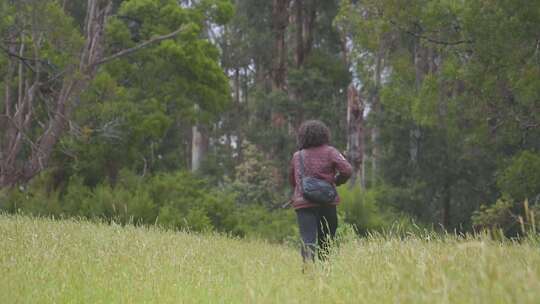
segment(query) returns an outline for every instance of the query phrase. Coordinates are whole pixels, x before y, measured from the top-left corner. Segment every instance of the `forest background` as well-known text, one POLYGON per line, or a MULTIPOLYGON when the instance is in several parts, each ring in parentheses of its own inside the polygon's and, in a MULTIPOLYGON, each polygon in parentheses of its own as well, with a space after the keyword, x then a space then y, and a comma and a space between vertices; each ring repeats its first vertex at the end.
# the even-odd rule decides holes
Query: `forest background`
POLYGON ((279 241, 296 236, 294 212, 280 208, 290 194, 287 177, 290 156, 296 150, 295 133, 302 120, 321 119, 332 129, 332 144, 344 152, 355 168, 351 183, 339 189, 343 202, 339 209, 341 219, 360 234, 385 229, 408 231, 421 228, 465 232, 487 228, 512 237, 536 227, 540 214, 540 5, 539 1, 373 0, 258 0, 0 0, 0 210, 58 217, 78 216, 138 224, 158 224, 172 228, 220 232, 279 241))

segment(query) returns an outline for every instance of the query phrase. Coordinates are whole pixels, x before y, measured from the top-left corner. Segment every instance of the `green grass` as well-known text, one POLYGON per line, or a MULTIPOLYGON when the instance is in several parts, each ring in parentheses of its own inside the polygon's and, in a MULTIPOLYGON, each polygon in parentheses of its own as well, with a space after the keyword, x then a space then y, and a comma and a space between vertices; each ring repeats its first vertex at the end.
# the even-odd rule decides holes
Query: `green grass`
POLYGON ((166 231, 155 228, 140 228, 90 223, 83 221, 58 221, 20 216, 0 216, 0 303, 538 303, 540 296, 540 250, 531 243, 500 243, 479 239, 461 240, 450 236, 430 239, 374 237, 344 242, 334 254, 330 263, 318 265, 308 274, 302 274, 300 258, 296 248, 253 240, 240 240, 212 234, 201 235, 166 231))

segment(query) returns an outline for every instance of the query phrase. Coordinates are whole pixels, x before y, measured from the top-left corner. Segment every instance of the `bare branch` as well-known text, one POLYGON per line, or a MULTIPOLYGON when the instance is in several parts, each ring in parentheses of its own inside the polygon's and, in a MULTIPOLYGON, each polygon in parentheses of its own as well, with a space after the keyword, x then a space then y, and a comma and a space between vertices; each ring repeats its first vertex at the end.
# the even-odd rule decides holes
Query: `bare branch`
POLYGON ((154 37, 131 48, 120 51, 110 56, 104 58, 92 64, 92 66, 97 66, 113 60, 130 54, 135 52, 152 44, 165 40, 173 38, 185 30, 185 27, 181 27, 175 31, 165 35, 154 37))
POLYGON ((18 133, 19 134, 29 143, 33 150, 34 149, 38 149, 38 146, 34 143, 29 135, 25 133, 25 131, 19 126, 17 124, 13 119, 13 118, 7 115, 0 114, 0 117, 5 117, 7 121, 9 121, 10 124, 15 127, 18 133))
MULTIPOLYGON (((23 65, 23 61, 19 61, 18 76, 18 105, 22 104, 23 96, 22 92, 23 90, 24 79, 23 75, 24 75, 23 65)), ((24 41, 25 40, 21 39, 22 42, 21 42, 19 50, 19 56, 22 57, 24 53, 25 45, 24 41)))
POLYGON ((12 52, 8 49, 0 45, 0 50, 4 51, 9 57, 11 57, 15 58, 19 60, 33 72, 34 72, 34 68, 27 62, 37 61, 35 59, 29 58, 24 57, 12 52))

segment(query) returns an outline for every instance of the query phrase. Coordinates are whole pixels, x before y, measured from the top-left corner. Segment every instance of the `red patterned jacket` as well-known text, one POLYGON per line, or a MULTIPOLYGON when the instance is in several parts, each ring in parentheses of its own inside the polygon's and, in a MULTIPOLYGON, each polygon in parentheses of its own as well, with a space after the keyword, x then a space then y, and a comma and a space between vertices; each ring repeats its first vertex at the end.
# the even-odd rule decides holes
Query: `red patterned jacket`
MULTIPOLYGON (((335 185, 340 185, 346 182, 352 174, 352 167, 342 154, 334 147, 327 145, 304 149, 304 164, 305 169, 304 176, 310 176, 319 178, 335 185)), ((291 160, 289 174, 289 181, 291 186, 294 190, 291 200, 292 204, 295 209, 314 207, 319 205, 309 202, 303 198, 302 194, 300 178, 300 152, 296 151, 291 160)), ((333 204, 336 205, 339 203, 339 195, 333 204)))

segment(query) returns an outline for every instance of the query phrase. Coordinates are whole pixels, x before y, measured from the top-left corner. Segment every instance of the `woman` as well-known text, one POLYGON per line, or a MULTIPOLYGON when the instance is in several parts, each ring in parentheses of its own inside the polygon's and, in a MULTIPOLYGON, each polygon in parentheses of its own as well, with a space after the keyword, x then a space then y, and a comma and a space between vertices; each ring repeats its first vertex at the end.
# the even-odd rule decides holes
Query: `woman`
POLYGON ((329 145, 330 137, 330 132, 328 128, 323 122, 316 120, 305 121, 300 127, 297 136, 299 150, 293 155, 290 166, 289 180, 294 192, 291 200, 296 213, 300 232, 303 243, 302 250, 303 261, 314 261, 316 251, 320 260, 324 260, 327 256, 329 243, 335 235, 337 227, 337 218, 336 207, 340 201, 338 196, 333 202, 323 205, 308 201, 303 197, 301 185, 300 152, 303 151, 304 171, 303 176, 309 176, 321 179, 335 186, 345 183, 351 175, 352 169, 349 163, 337 149, 329 145))

